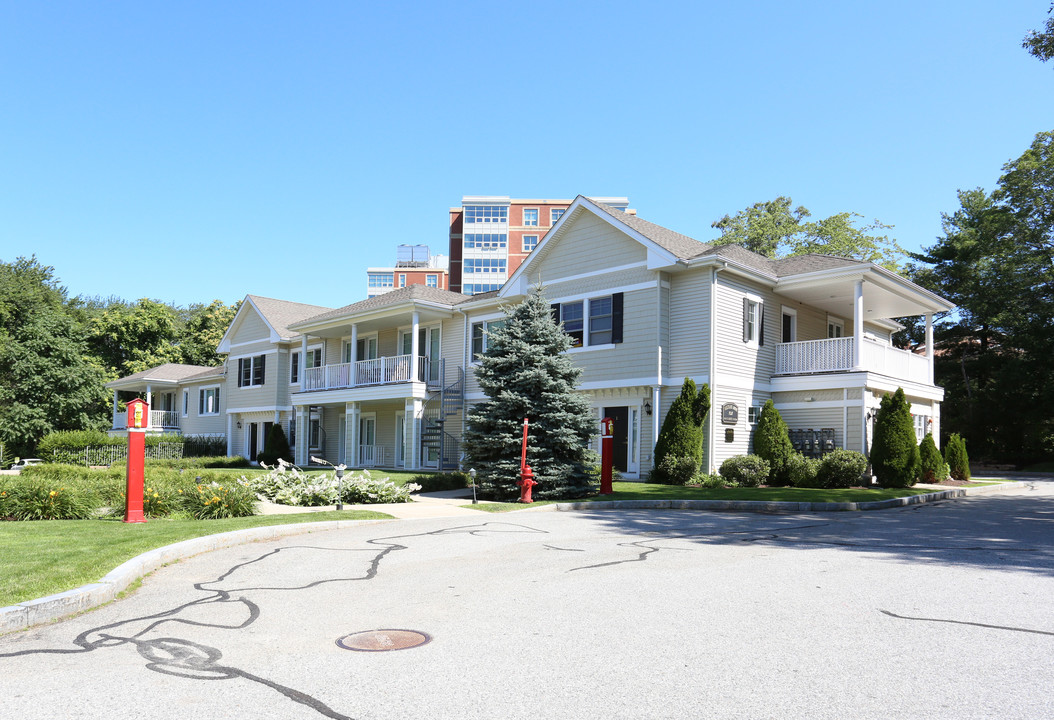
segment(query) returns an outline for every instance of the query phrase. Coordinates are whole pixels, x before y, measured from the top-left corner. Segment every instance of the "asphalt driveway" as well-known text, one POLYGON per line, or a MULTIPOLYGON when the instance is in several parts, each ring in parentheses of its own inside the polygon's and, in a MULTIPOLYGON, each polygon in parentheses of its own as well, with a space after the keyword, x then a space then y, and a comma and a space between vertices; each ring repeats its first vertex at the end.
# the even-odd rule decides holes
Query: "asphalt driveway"
POLYGON ((159 570, 132 596, 76 618, 0 638, 0 716, 15 718, 770 718, 1033 718, 1054 716, 1054 488, 1050 482, 1026 482, 1016 491, 879 512, 778 515, 652 511, 535 512, 397 521, 242 545, 191 558, 159 570), (369 630, 364 642, 376 651, 351 650, 369 630))

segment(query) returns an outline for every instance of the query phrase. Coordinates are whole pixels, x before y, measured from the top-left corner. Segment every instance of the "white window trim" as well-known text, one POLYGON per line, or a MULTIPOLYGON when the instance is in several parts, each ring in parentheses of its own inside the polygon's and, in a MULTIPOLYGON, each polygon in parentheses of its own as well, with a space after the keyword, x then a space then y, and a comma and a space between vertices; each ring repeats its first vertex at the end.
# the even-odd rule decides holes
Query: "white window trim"
POLYGON ((531 252, 538 247, 540 240, 540 235, 531 233, 532 234, 524 234, 521 238, 521 249, 525 252, 531 252), (527 243, 526 242, 527 238, 534 238, 534 244, 529 248, 526 247, 527 243))
POLYGON ((482 350, 480 354, 485 354, 488 348, 489 325, 494 322, 503 322, 507 319, 503 314, 486 319, 479 319, 471 320, 469 324, 469 336, 468 343, 470 358, 470 365, 478 365, 480 362, 479 357, 473 352, 473 329, 475 325, 483 324, 483 333, 482 350))
POLYGON ((780 331, 781 335, 780 342, 793 342, 797 341, 797 309, 785 306, 781 306, 780 331), (783 316, 792 316, 792 339, 788 340, 783 337, 783 316))
POLYGON ((181 416, 185 418, 188 417, 189 411, 189 389, 183 389, 182 394, 182 409, 181 416))
POLYGON ((539 227, 540 223, 540 212, 538 207, 523 207, 522 227, 539 227), (526 216, 527 212, 533 210, 535 213, 534 224, 528 223, 526 216))
POLYGON ((755 319, 754 331, 749 339, 743 342, 745 346, 752 349, 760 349, 760 344, 761 328, 763 323, 764 301, 760 296, 752 293, 745 293, 743 296, 746 301, 756 303, 758 308, 758 315, 755 319))
MULTIPOLYGON (((276 349, 271 351, 256 353, 250 353, 230 359, 235 361, 235 388, 239 390, 259 388, 266 385, 267 360, 264 363, 264 382, 258 383, 252 383, 244 385, 240 385, 241 367, 241 360, 254 358, 262 356, 277 355, 278 351, 276 349)), ((254 367, 250 373, 250 381, 255 374, 254 367)))
POLYGON ((198 386, 198 417, 214 417, 221 414, 219 407, 221 385, 215 384, 216 385, 198 386), (202 393, 207 390, 216 390, 216 410, 213 412, 202 412, 202 405, 201 401, 202 397, 202 393))
MULTIPOLYGON (((300 357, 298 369, 298 380, 293 382, 290 378, 289 385, 302 385, 302 379, 306 367, 304 358, 300 357)), ((325 354, 324 343, 318 343, 307 346, 308 352, 315 350, 322 350, 322 364, 325 365, 325 354)), ((301 356, 302 350, 299 348, 290 351, 289 372, 289 377, 291 378, 292 365, 293 361, 292 358, 294 355, 301 356)))
POLYGON ((826 330, 828 339, 831 339, 830 332, 830 327, 833 325, 840 328, 842 333, 840 337, 845 338, 845 320, 836 316, 828 315, 827 318, 827 326, 826 330))

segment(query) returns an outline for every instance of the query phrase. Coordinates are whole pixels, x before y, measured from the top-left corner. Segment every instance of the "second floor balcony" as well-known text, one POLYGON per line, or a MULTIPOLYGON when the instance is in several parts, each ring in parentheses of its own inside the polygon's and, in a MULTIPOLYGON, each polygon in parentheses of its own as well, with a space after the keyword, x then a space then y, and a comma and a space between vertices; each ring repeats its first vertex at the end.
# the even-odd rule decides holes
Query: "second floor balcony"
POLYGON ((877 373, 894 379, 928 385, 933 385, 932 369, 929 358, 896 348, 884 343, 864 338, 861 344, 859 366, 855 361, 853 336, 818 340, 781 343, 776 346, 775 376, 862 371, 877 373))
POLYGON ((442 359, 434 361, 424 356, 418 356, 416 378, 413 368, 412 355, 406 354, 352 362, 327 365, 305 369, 303 391, 328 390, 372 386, 401 383, 420 382, 433 386, 442 382, 444 363, 442 359))

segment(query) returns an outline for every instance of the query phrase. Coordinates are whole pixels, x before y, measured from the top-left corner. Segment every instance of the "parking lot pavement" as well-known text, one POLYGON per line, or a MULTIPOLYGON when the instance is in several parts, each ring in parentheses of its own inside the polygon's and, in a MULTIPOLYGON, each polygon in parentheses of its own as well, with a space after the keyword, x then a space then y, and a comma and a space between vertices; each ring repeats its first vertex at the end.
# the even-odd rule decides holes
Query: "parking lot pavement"
POLYGON ((218 550, 160 569, 131 597, 70 620, 0 637, 0 685, 4 717, 20 718, 318 718, 636 718, 733 717, 891 718, 1051 717, 1054 676, 1054 619, 1049 598, 1054 596, 1054 493, 1049 482, 1031 482, 1010 493, 872 513, 770 515, 663 511, 596 511, 414 519, 311 534, 218 550), (349 650, 364 640, 380 651, 349 650))

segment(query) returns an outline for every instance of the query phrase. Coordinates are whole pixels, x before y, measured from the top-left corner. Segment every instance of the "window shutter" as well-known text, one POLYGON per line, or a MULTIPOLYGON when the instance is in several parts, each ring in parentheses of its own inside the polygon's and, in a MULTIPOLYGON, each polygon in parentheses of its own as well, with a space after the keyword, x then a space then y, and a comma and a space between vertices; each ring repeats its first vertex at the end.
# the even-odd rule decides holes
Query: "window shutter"
POLYGON ((750 342, 749 317, 749 299, 743 298, 742 330, 743 342, 750 342))
POLYGON ((551 304, 551 311, 554 322, 558 325, 560 324, 560 303, 551 304))
POLYGON ((620 292, 612 294, 612 333, 611 342, 616 344, 623 342, 623 303, 624 293, 620 292))
POLYGON ((765 338, 764 307, 764 302, 758 302, 758 321, 759 327, 758 332, 759 342, 759 346, 763 346, 765 338))

